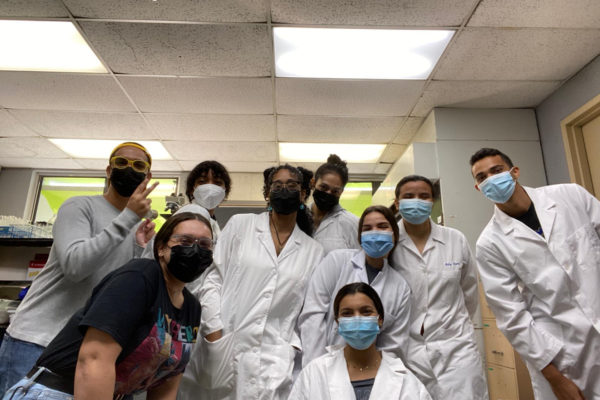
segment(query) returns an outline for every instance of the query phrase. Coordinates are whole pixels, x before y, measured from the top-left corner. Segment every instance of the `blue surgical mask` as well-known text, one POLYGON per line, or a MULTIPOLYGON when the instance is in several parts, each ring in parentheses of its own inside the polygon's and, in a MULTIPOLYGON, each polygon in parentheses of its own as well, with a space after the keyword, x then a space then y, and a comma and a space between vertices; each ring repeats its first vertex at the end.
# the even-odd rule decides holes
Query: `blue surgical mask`
POLYGON ((370 347, 375 340, 380 330, 378 320, 379 322, 379 316, 355 316, 353 317, 340 317, 338 320, 338 332, 346 342, 349 345, 353 348, 359 350, 364 350, 370 347))
POLYGON ((394 244, 393 232, 387 231, 372 230, 370 231, 361 232, 361 245, 368 256, 375 258, 379 258, 384 256, 393 248, 394 244))
POLYGON ((478 187, 484 195, 488 199, 495 203, 502 204, 507 202, 514 192, 516 186, 516 182, 510 174, 510 171, 506 171, 501 173, 490 176, 482 182, 478 184, 478 187))
POLYGON ((401 199, 399 203, 399 211, 403 219, 412 224, 418 225, 424 223, 429 217, 431 213, 433 204, 431 201, 424 200, 418 199, 401 199))

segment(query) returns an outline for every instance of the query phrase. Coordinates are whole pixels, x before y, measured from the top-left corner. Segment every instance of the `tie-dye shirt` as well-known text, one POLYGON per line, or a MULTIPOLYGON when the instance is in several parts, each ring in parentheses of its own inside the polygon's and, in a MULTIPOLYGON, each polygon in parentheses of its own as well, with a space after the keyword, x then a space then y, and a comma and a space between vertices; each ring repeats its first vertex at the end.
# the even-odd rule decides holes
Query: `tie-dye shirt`
POLYGON ((192 346, 196 339, 200 320, 200 305, 193 295, 184 288, 184 303, 180 309, 175 308, 170 301, 160 266, 153 260, 145 259, 134 259, 124 266, 110 274, 95 288, 92 296, 84 308, 75 313, 63 329, 48 346, 38 361, 37 365, 43 366, 68 379, 74 379, 75 368, 80 345, 88 327, 93 327, 109 334, 123 349, 116 362, 115 396, 137 393, 159 385, 168 378, 182 373, 190 358, 192 346))

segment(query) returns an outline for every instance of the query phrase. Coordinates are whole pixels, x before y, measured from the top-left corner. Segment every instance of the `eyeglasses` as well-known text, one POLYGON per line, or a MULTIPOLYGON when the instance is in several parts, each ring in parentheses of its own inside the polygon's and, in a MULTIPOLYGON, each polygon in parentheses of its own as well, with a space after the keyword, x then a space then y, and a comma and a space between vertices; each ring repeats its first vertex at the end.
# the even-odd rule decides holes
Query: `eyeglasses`
POLYGON ((122 156, 115 156, 110 159, 111 164, 116 168, 120 169, 124 169, 130 166, 136 171, 143 173, 147 173, 150 167, 149 163, 143 160, 131 160, 122 156))
POLYGON ((279 191, 283 190, 284 187, 291 191, 295 191, 300 190, 300 182, 291 180, 286 182, 276 181, 272 182, 271 186, 270 187, 271 191, 279 191))
POLYGON ((212 249, 215 243, 213 240, 205 237, 196 238, 196 237, 188 235, 183 235, 175 234, 170 237, 174 241, 179 245, 183 247, 192 247, 196 243, 202 248, 210 250, 212 249))

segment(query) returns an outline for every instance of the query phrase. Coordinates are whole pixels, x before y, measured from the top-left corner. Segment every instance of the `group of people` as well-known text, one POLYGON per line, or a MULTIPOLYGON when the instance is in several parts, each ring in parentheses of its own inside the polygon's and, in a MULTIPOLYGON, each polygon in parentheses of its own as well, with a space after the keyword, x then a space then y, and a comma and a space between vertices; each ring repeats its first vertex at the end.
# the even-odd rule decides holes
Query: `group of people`
POLYGON ((338 204, 349 178, 346 163, 334 154, 314 172, 286 164, 266 169, 263 192, 268 207, 264 213, 234 215, 221 232, 213 212, 231 191, 231 179, 226 169, 216 161, 201 162, 188 176, 185 192, 190 202, 168 219, 155 236, 153 222, 145 218, 150 208, 151 155, 138 143, 126 142, 113 149, 106 172, 110 183, 104 195, 69 199, 60 209, 54 227, 54 242, 48 261, 19 308, 0 348, 0 392, 7 399, 124 399, 145 391, 148 399, 488 399, 487 385, 472 322, 478 304, 477 270, 501 330, 527 362, 537 399, 600 399, 600 254, 600 202, 578 185, 557 185, 533 189, 518 184, 519 170, 506 155, 495 149, 480 149, 470 160, 476 188, 495 204, 493 217, 477 242, 475 258, 463 233, 437 224, 429 216, 438 194, 429 178, 413 175, 402 178, 396 187, 394 207, 401 219, 388 207, 374 205, 366 208, 359 219, 338 204))

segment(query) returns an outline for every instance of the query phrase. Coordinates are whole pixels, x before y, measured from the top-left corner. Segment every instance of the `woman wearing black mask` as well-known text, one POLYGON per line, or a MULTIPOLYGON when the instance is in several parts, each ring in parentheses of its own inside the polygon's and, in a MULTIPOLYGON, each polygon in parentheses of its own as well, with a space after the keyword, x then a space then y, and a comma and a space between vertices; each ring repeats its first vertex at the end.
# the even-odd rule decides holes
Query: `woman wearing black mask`
POLYGON ((208 272, 202 289, 203 309, 205 325, 202 333, 205 337, 194 351, 194 356, 189 366, 197 372, 198 388, 180 394, 183 399, 201 398, 272 399, 287 399, 292 381, 292 371, 296 353, 300 348, 300 342, 295 330, 307 283, 314 267, 323 257, 322 247, 308 235, 307 216, 303 201, 305 193, 301 188, 302 173, 288 164, 270 170, 265 183, 265 196, 269 204, 268 211, 261 214, 239 214, 232 217, 221 234, 215 253, 215 268, 208 272))
POLYGON ((5 398, 18 399, 50 398, 57 399, 102 399, 125 398, 132 394, 147 391, 149 399, 175 399, 181 376, 190 358, 192 346, 196 339, 200 320, 200 304, 183 286, 197 277, 212 263, 212 233, 209 222, 203 217, 193 213, 181 213, 170 218, 155 236, 155 260, 135 259, 106 276, 95 288, 91 297, 83 308, 76 312, 42 354, 29 374, 9 390, 5 398))
POLYGON ((314 202, 311 208, 315 229, 313 238, 323 245, 326 254, 333 250, 340 249, 354 248, 359 249, 360 245, 355 234, 358 226, 358 217, 341 207, 339 200, 348 181, 348 170, 345 162, 333 153, 328 158, 326 163, 321 165, 317 170, 310 184, 314 189, 313 198, 314 202))

